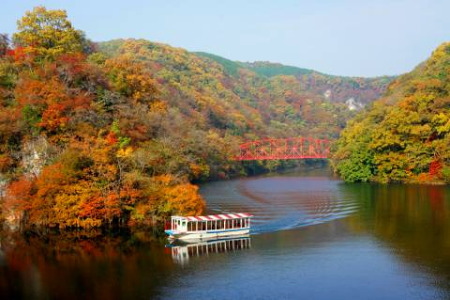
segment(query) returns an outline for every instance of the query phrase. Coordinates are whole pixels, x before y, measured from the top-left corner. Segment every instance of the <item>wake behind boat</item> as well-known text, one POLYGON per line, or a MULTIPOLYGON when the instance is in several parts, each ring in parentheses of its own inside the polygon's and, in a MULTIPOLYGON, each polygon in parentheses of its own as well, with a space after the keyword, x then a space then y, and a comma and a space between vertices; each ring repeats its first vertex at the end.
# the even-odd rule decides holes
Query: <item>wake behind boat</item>
POLYGON ((232 213, 230 214, 225 214, 201 216, 190 216, 186 217, 180 216, 172 216, 170 222, 166 225, 165 232, 169 237, 171 239, 178 239, 182 240, 193 239, 200 239, 218 237, 241 235, 249 234, 251 222, 250 221, 253 215, 246 213, 232 213))

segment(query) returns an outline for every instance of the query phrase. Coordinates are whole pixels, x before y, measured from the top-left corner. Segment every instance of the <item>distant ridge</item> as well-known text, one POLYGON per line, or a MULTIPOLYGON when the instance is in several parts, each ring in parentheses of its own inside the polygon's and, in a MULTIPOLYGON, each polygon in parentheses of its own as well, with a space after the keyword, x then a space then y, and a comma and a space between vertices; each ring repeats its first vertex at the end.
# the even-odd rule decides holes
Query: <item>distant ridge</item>
POLYGON ((313 70, 301 68, 293 66, 284 65, 279 63, 275 63, 263 61, 257 61, 255 62, 243 63, 246 67, 254 71, 259 74, 264 76, 271 77, 279 75, 291 75, 295 76, 302 75, 308 75, 314 73, 320 73, 313 70))
POLYGON ((267 61, 242 62, 238 61, 233 61, 229 59, 213 54, 205 52, 192 52, 199 56, 209 58, 217 62, 225 67, 226 71, 233 75, 236 74, 239 68, 243 68, 251 70, 259 75, 267 77, 272 77, 280 75, 292 75, 292 76, 316 74, 328 77, 355 78, 375 79, 376 78, 385 78, 392 80, 398 76, 377 76, 373 77, 353 76, 348 76, 334 75, 328 74, 315 70, 309 69, 267 61))
POLYGON ((234 77, 239 77, 239 70, 245 70, 253 72, 258 76, 272 80, 280 76, 294 76, 304 90, 310 92, 324 96, 330 101, 335 102, 346 103, 350 109, 359 109, 371 102, 380 97, 389 83, 397 77, 393 76, 382 76, 369 78, 331 75, 319 72, 314 70, 265 61, 245 62, 233 61, 223 57, 214 54, 203 52, 194 52, 192 53, 202 58, 207 58, 223 66, 225 72, 234 77))
POLYGON ((237 76, 238 74, 238 70, 241 68, 246 68, 246 67, 245 63, 236 62, 217 55, 209 53, 203 52, 195 52, 193 53, 201 57, 205 57, 213 60, 223 66, 226 72, 233 76, 237 76))
POLYGON ((266 61, 244 62, 233 61, 217 55, 205 52, 194 52, 196 55, 209 58, 224 66, 225 70, 232 75, 237 75, 238 68, 243 68, 248 69, 253 71, 259 75, 267 77, 273 77, 279 75, 293 75, 293 76, 306 74, 319 73, 313 70, 301 68, 293 66, 289 66, 278 63, 274 63, 266 61))

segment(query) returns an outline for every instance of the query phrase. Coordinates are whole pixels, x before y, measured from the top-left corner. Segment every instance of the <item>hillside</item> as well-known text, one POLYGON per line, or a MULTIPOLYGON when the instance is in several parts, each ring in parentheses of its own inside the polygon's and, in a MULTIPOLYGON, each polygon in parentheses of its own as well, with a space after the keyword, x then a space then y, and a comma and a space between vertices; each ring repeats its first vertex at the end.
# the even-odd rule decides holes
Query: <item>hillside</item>
POLYGON ((353 103, 358 104, 353 108, 358 109, 379 98, 384 92, 388 84, 396 77, 386 76, 371 78, 336 76, 324 74, 313 70, 290 66, 283 65, 278 63, 264 62, 235 62, 215 55, 202 52, 198 52, 195 54, 212 59, 222 65, 227 73, 233 76, 239 75, 238 70, 243 69, 251 71, 270 80, 278 76, 292 76, 295 80, 304 90, 323 97, 332 102, 343 103, 349 104, 353 103))
POLYGON ((234 62, 212 55, 205 56, 191 53, 185 50, 143 40, 128 40, 112 41, 99 44, 100 51, 110 57, 125 56, 141 61, 155 81, 157 88, 161 93, 160 98, 171 106, 176 107, 184 114, 194 118, 203 126, 225 130, 229 135, 242 137, 246 140, 261 137, 287 137, 303 135, 332 138, 337 136, 347 120, 352 114, 344 103, 332 103, 323 93, 309 90, 293 75, 279 75, 268 78, 247 68, 241 63, 234 62))
POLYGON ((0 147, 1 219, 11 227, 88 228, 92 227, 150 225, 174 214, 200 214, 205 206, 194 182, 245 175, 251 168, 272 169, 285 163, 278 162, 242 164, 233 160, 240 142, 269 137, 313 136, 319 138, 335 138, 353 114, 345 104, 323 95, 328 88, 349 95, 360 89, 374 94, 383 86, 377 78, 377 89, 364 80, 352 90, 341 84, 350 80, 313 73, 307 74, 266 76, 246 64, 233 62, 216 56, 203 56, 178 48, 143 40, 117 40, 96 44, 88 40, 82 32, 73 28, 64 11, 51 11, 39 6, 18 21, 18 32, 12 36, 13 47, 4 35, 0 35, 0 147), (324 82, 309 89, 301 80, 313 81, 320 78, 324 82))
POLYGON ((438 47, 427 61, 421 64, 413 71, 400 77, 391 83, 387 91, 383 97, 375 102, 371 108, 357 116, 343 132, 336 146, 334 157, 335 167, 339 174, 347 181, 410 182, 450 182, 450 97, 450 43, 447 42, 438 47))

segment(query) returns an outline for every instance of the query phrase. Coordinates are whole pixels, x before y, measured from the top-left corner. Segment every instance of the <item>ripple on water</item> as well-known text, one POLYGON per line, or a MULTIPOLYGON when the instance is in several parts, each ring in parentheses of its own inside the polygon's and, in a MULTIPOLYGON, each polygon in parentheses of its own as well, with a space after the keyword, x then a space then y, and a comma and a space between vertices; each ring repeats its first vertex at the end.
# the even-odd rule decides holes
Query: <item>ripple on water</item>
POLYGON ((359 209, 354 199, 345 199, 339 188, 340 181, 331 179, 327 177, 291 177, 280 176, 277 177, 254 178, 212 183, 204 186, 201 191, 207 201, 211 213, 220 213, 244 211, 254 214, 252 232, 256 234, 291 229, 323 223, 345 217, 359 209))

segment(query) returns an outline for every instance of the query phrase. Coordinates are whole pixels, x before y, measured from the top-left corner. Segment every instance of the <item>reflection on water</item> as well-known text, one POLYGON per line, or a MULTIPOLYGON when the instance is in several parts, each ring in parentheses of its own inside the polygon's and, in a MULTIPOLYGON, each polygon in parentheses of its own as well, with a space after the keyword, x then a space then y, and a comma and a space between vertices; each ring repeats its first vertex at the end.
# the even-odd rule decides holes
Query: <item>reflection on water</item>
POLYGON ((172 299, 242 299, 267 298, 278 299, 450 299, 450 188, 442 186, 425 186, 346 184, 325 175, 302 174, 297 176, 263 177, 213 183, 203 186, 201 190, 212 213, 223 212, 248 212, 255 215, 253 227, 255 235, 232 240, 200 241, 189 244, 176 243, 166 248, 166 240, 155 238, 145 232, 108 234, 95 233, 91 236, 77 234, 61 236, 14 235, 0 234, 0 299, 70 299, 88 298, 111 299, 157 298, 172 299))
POLYGON ((385 186, 364 184, 342 185, 342 193, 348 197, 355 197, 360 203, 360 212, 352 216, 346 220, 350 228, 356 232, 366 232, 375 237, 385 245, 414 272, 425 272, 432 275, 435 284, 450 291, 450 193, 449 188, 444 186, 394 185, 385 186))
POLYGON ((218 253, 226 253, 251 248, 251 240, 249 235, 234 238, 210 240, 194 240, 187 242, 175 242, 171 244, 166 245, 171 251, 172 257, 175 263, 182 265, 188 264, 190 258, 196 257, 207 256, 218 253))
POLYGON ((170 255, 164 254, 163 248, 157 240, 145 232, 139 232, 134 234, 122 233, 107 235, 97 232, 91 232, 86 234, 46 235, 47 236, 11 234, 1 233, 0 238, 0 247, 2 254, 0 261, 0 299, 117 299, 138 298, 144 295, 157 295, 159 287, 163 285, 167 276, 174 268, 170 255))

